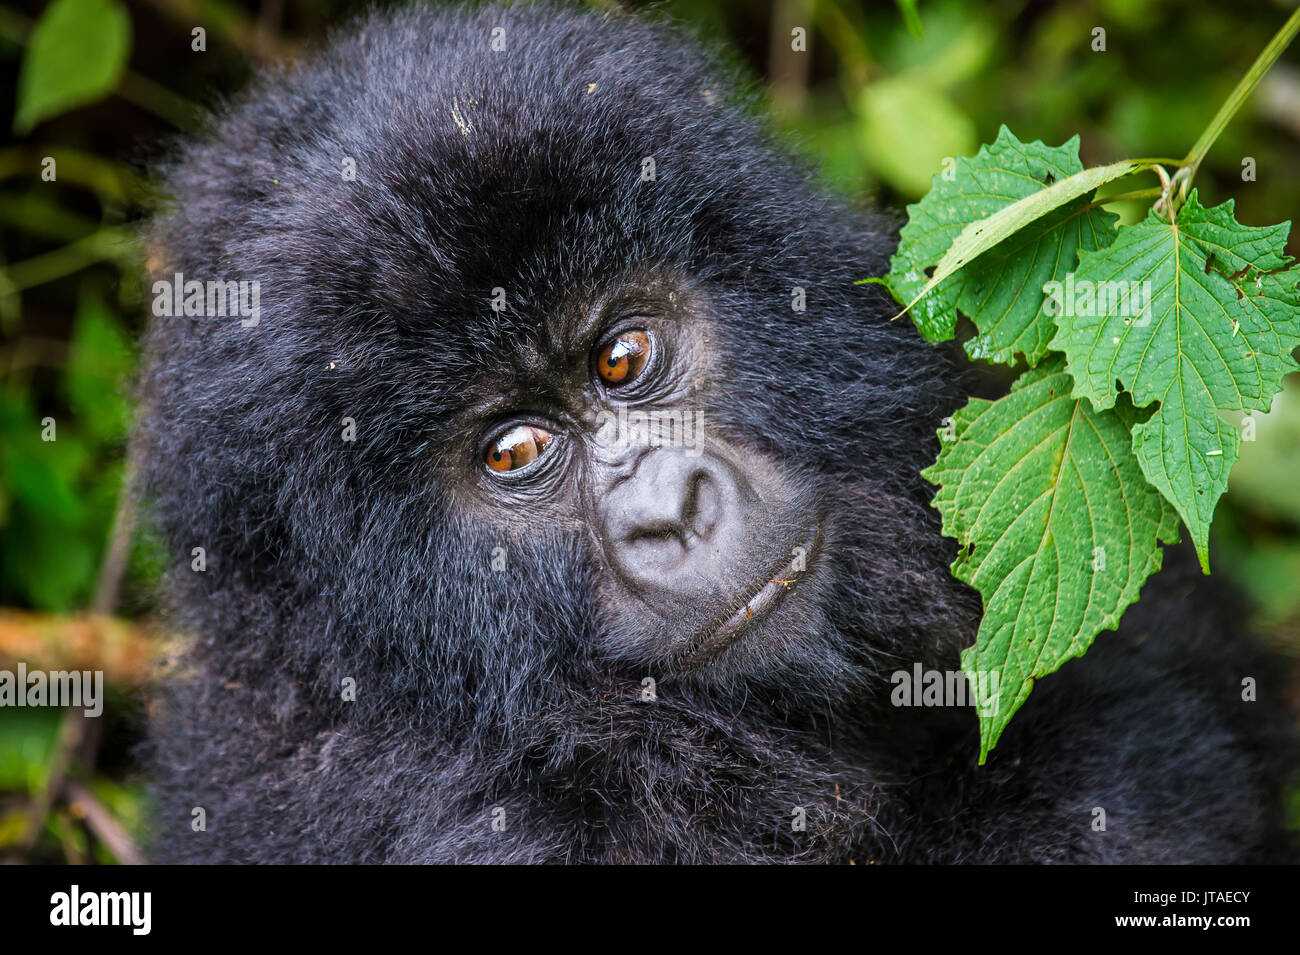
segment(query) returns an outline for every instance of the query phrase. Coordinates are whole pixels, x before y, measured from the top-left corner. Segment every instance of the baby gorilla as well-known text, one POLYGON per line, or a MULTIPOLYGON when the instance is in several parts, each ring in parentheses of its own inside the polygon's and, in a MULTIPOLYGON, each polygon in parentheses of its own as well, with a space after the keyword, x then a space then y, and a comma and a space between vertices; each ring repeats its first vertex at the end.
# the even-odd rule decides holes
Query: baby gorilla
POLYGON ((165 171, 174 202, 151 234, 162 280, 259 283, 259 318, 156 318, 141 433, 157 523, 174 553, 175 624, 194 638, 158 708, 151 754, 159 799, 154 858, 205 862, 1238 861, 1278 846, 1279 721, 1266 704, 1241 701, 1241 678, 1255 677, 1261 700, 1277 699, 1276 674, 1232 638, 1219 610, 1193 600, 1194 571, 1166 570, 1118 632, 1038 687, 983 768, 971 708, 891 706, 892 674, 955 669, 978 624, 979 598, 954 581, 920 468, 935 456, 937 423, 961 402, 954 366, 918 337, 879 288, 854 282, 886 271, 893 227, 819 191, 811 173, 774 143, 706 53, 670 29, 623 17, 533 8, 379 14, 348 29, 301 67, 265 76, 165 171))

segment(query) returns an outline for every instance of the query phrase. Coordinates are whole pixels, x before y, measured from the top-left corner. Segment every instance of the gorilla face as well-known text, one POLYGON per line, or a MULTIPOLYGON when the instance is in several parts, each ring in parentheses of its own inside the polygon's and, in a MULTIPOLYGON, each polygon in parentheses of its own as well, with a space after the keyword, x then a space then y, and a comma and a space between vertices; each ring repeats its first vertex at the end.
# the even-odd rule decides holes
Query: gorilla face
POLYGON ((965 637, 953 623, 956 594, 917 470, 932 453, 936 421, 955 401, 944 360, 901 321, 883 290, 854 281, 886 271, 891 227, 831 199, 727 92, 731 84, 698 47, 658 27, 526 8, 383 17, 338 37, 317 57, 252 91, 166 171, 177 209, 154 225, 166 276, 259 282, 262 320, 254 329, 220 319, 155 321, 145 434, 154 447, 150 476, 164 533, 182 556, 205 545, 212 573, 174 575, 184 621, 234 647, 221 665, 248 680, 270 644, 299 685, 331 688, 344 672, 384 685, 381 703, 435 701, 439 719, 518 729, 539 713, 654 676, 725 709, 760 691, 784 711, 826 706, 856 693, 873 670, 932 656, 965 637), (505 52, 489 45, 497 26, 509 37, 505 52))
POLYGON ((823 630, 815 586, 827 537, 825 509, 810 480, 724 419, 727 372, 712 360, 714 350, 727 348, 727 331, 710 323, 708 289, 663 279, 628 281, 545 320, 549 335, 492 358, 506 371, 489 377, 460 414, 466 434, 445 482, 461 489, 476 520, 526 535, 540 526, 569 528, 585 544, 597 583, 598 641, 606 652, 643 671, 662 675, 695 674, 702 680, 778 662, 784 656, 807 652, 806 644, 823 630))

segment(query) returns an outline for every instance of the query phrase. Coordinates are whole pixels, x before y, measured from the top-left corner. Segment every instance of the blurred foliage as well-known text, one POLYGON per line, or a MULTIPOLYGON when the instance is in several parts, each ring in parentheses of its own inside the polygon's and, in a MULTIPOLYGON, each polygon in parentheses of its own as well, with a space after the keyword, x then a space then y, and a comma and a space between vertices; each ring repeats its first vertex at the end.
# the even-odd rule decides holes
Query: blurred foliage
POLYGON ((116 0, 53 0, 29 35, 20 74, 14 125, 16 132, 27 133, 38 121, 84 104, 95 102, 113 91, 119 83, 130 49, 130 20, 126 9, 116 0))
MULTIPOLYGON (((217 97, 240 87, 259 63, 291 56, 342 17, 365 6, 354 0, 19 0, 0 6, 0 90, 10 117, 0 155, 0 605, 63 614, 90 609, 106 592, 101 576, 122 491, 138 340, 145 313, 143 254, 130 241, 146 200, 147 165, 217 97), (42 178, 45 157, 55 158, 57 179, 42 178), (194 50, 192 30, 206 30, 206 50, 194 50), (50 417, 57 439, 41 440, 50 417)), ((777 127, 820 164, 825 180, 866 202, 900 209, 923 193, 946 157, 972 153, 1005 123, 1026 138, 1058 143, 1082 133, 1085 166, 1129 156, 1182 156, 1294 4, 1278 2, 1210 5, 1198 0, 1072 0, 1068 2, 941 0, 673 0, 659 4, 764 82, 777 127), (807 29, 808 53, 790 52, 790 29, 807 29), (1105 29, 1106 51, 1092 49, 1096 28, 1105 29)), ((1275 646, 1295 654, 1300 646, 1300 512, 1296 490, 1300 389, 1297 383, 1258 424, 1259 440, 1244 447, 1213 538, 1217 562, 1257 601, 1260 630, 1275 646)), ((1207 205, 1234 196, 1240 221, 1260 225, 1291 217, 1300 198, 1300 53, 1290 49, 1212 151, 1196 182, 1207 205), (1257 179, 1242 179, 1244 158, 1255 159, 1257 179)), ((45 786, 59 744, 60 716, 49 710, 0 711, 0 856, 30 840, 24 813, 45 786)), ((134 689, 116 686, 91 763, 77 768, 95 797, 134 833, 142 816, 139 784, 129 771, 141 704, 134 689)), ((154 588, 165 559, 147 533, 137 531, 112 608, 126 618, 141 618, 157 609, 154 588)), ((55 804, 43 819, 27 859, 109 860, 70 805, 55 804)), ((1146 211, 1135 202, 1115 208, 1130 222, 1146 211)))

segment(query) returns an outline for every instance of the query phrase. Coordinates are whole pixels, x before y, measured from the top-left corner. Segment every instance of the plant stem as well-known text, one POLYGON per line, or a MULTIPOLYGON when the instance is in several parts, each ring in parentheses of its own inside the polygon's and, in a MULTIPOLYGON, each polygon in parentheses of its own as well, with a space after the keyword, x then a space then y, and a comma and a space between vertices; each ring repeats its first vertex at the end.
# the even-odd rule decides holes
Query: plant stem
POLYGON ((146 110, 181 130, 193 129, 197 125, 202 111, 188 100, 144 76, 129 72, 125 72, 115 92, 131 104, 146 110))
POLYGON ((1296 9, 1274 36, 1226 100, 1186 157, 1185 164, 1175 177, 1179 187, 1178 198, 1180 202, 1185 197, 1191 181, 1209 150, 1222 132, 1274 63, 1300 30, 1300 9, 1296 9))
POLYGON ((1093 208, 1117 202, 1159 197, 1163 191, 1161 187, 1157 186, 1144 189, 1100 197, 1089 203, 1088 208, 1093 208))

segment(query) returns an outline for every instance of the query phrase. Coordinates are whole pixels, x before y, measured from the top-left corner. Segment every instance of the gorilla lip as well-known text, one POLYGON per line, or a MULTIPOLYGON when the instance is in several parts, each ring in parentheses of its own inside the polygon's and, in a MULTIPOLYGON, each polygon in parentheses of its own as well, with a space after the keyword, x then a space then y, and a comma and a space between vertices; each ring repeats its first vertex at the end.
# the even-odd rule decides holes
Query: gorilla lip
POLYGON ((804 551, 804 570, 797 570, 794 566, 799 557, 791 557, 773 574, 754 590, 741 606, 716 629, 696 640, 693 647, 678 660, 681 665, 697 666, 716 656, 738 639, 754 623, 767 616, 784 598, 794 585, 807 577, 811 570, 811 564, 818 551, 822 538, 823 528, 819 523, 812 535, 800 544, 804 551))

